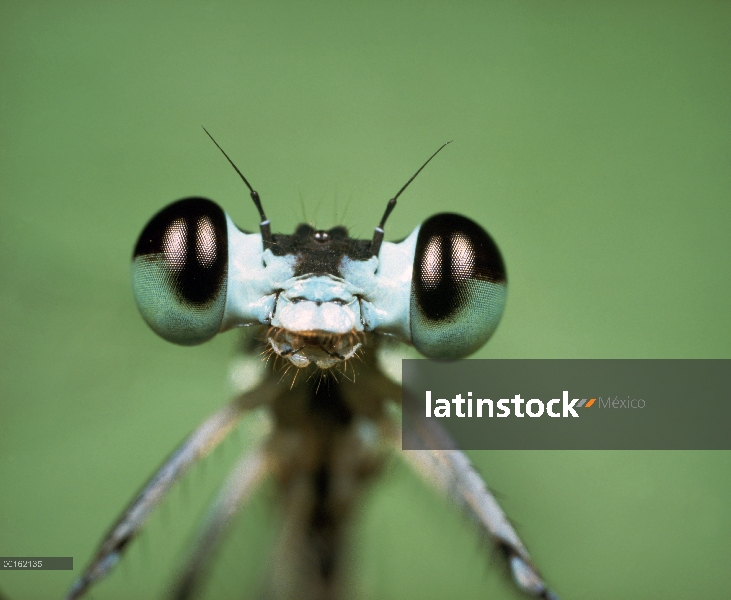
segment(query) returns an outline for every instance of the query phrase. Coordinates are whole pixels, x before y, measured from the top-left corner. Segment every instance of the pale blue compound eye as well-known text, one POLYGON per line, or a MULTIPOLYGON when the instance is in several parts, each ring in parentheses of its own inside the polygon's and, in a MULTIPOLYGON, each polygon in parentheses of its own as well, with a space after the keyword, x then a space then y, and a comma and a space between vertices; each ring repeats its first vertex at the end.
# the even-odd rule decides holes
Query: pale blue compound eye
POLYGON ((164 339, 182 345, 199 344, 213 337, 221 327, 226 301, 228 261, 228 237, 226 216, 223 210, 212 201, 201 198, 188 198, 169 205, 152 218, 141 234, 133 254, 132 275, 134 296, 141 314, 150 327, 164 339))
POLYGON ((487 232, 474 222, 460 215, 444 213, 433 216, 422 224, 417 239, 412 280, 410 308, 411 338, 416 349, 429 358, 461 358, 474 352, 486 342, 495 330, 501 317, 505 303, 507 278, 504 264, 498 248, 487 232))

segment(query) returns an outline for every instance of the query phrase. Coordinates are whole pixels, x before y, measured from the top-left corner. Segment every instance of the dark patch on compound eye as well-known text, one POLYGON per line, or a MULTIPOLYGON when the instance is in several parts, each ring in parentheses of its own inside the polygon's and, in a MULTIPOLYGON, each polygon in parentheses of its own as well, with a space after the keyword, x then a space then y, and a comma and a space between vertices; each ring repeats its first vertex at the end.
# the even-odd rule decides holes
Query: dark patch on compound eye
POLYGON ((141 234, 134 251, 133 258, 144 257, 154 258, 166 273, 168 285, 182 303, 200 306, 217 300, 226 279, 228 255, 227 225, 224 211, 212 201, 202 198, 188 198, 172 204, 161 211, 150 221, 141 234))
POLYGON ((461 310, 471 299, 470 289, 472 282, 481 281, 504 284, 506 280, 506 271, 499 249, 488 233, 473 221, 457 214, 445 213, 433 216, 423 223, 419 232, 415 252, 412 292, 425 318, 434 321, 444 320, 461 310))

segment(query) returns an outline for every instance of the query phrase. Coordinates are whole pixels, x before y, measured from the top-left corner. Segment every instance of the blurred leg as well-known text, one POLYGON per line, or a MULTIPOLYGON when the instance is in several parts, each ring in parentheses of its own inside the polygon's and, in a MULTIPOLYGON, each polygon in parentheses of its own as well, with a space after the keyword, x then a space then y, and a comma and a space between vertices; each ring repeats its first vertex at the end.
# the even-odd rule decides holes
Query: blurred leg
POLYGON ((276 381, 267 380, 254 390, 242 395, 215 413, 195 430, 148 481, 122 514, 102 541, 93 559, 73 585, 66 596, 66 600, 74 600, 83 596, 91 585, 106 576, 117 563, 129 543, 139 532, 152 512, 164 498, 174 483, 178 481, 188 470, 191 466, 211 452, 238 423, 246 411, 270 402, 278 390, 276 381))
POLYGON ((238 511, 249 499, 270 470, 269 461, 262 447, 250 454, 244 455, 229 476, 210 511, 183 569, 172 586, 170 597, 179 600, 186 600, 195 597, 215 551, 238 511))
POLYGON ((483 535, 487 537, 505 556, 515 583, 525 593, 547 600, 559 600, 548 588, 532 562, 526 549, 495 498, 463 452, 457 449, 449 434, 435 421, 422 418, 407 397, 403 404, 403 432, 397 427, 391 441, 410 464, 424 479, 462 509, 483 535), (402 450, 402 436, 415 442, 408 446, 445 448, 438 450, 402 450))

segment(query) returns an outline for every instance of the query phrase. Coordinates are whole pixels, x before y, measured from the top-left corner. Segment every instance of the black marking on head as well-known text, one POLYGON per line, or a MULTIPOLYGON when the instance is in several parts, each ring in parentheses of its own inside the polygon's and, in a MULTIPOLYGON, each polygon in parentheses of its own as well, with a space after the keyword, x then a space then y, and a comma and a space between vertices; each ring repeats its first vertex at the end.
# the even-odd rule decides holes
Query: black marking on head
POLYGON ((367 260, 371 258, 370 241, 350 238, 345 227, 338 226, 328 230, 316 230, 308 224, 300 224, 293 235, 274 234, 274 242, 271 250, 277 256, 294 255, 298 258, 295 267, 295 276, 310 274, 318 275, 325 274, 339 276, 339 267, 342 260, 346 256, 354 260, 367 260))

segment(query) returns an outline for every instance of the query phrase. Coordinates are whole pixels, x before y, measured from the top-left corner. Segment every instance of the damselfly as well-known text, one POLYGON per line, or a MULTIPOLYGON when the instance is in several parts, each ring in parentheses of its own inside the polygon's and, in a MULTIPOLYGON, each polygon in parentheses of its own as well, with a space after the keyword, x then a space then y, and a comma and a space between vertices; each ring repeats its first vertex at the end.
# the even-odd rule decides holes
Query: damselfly
MULTIPOLYGON (((175 202, 154 216, 141 233, 133 254, 133 288, 139 311, 153 330, 168 341, 186 345, 203 343, 220 332, 238 327, 257 327, 266 362, 263 381, 211 416, 180 445, 143 487, 102 541, 93 559, 68 593, 67 600, 81 598, 94 583, 107 575, 175 482, 223 440, 247 411, 264 410, 273 425, 267 441, 241 458, 222 489, 172 590, 175 598, 191 598, 199 591, 209 559, 239 509, 267 476, 276 479, 284 520, 264 596, 278 599, 335 600, 348 596, 343 564, 352 513, 366 487, 382 469, 388 448, 401 453, 401 432, 397 417, 402 389, 379 368, 379 352, 390 339, 411 345, 428 358, 460 358, 477 350, 489 339, 500 321, 506 294, 506 272, 499 249, 484 228, 462 215, 445 213, 430 217, 399 243, 384 242, 384 226, 400 195, 444 145, 427 160, 389 202, 371 240, 352 239, 344 226, 321 231, 303 223, 292 235, 273 234, 258 194, 211 136, 246 185, 261 218, 259 234, 243 232, 213 201, 196 197, 175 202)), ((505 556, 517 588, 533 597, 556 599, 532 563, 526 549, 490 491, 461 450, 403 451, 406 460, 432 485, 443 492, 476 523, 481 533, 505 556)), ((447 435, 422 422, 426 429, 409 431, 409 436, 447 435)))

